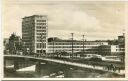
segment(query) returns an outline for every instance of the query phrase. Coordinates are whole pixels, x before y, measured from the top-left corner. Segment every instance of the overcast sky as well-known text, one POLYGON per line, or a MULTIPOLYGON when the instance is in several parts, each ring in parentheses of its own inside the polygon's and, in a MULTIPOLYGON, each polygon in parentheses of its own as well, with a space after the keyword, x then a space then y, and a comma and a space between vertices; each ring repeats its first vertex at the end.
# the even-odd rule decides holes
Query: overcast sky
POLYGON ((74 33, 74 38, 77 39, 82 39, 82 35, 84 34, 88 41, 89 40, 96 40, 109 39, 113 39, 117 38, 118 35, 121 35, 124 29, 125 25, 125 14, 126 14, 125 10, 125 6, 123 2, 52 2, 54 3, 48 2, 39 2, 35 0, 34 2, 29 2, 18 0, 14 0, 14 2, 8 2, 11 0, 5 0, 8 1, 4 7, 4 18, 3 16, 4 22, 3 26, 4 30, 4 38, 5 38, 9 37, 11 33, 16 32, 16 34, 21 36, 22 34, 21 30, 22 24, 21 26, 22 19, 23 17, 28 16, 39 14, 40 15, 47 15, 48 17, 48 36, 51 37, 58 37, 67 39, 71 38, 71 34, 69 33, 74 33))

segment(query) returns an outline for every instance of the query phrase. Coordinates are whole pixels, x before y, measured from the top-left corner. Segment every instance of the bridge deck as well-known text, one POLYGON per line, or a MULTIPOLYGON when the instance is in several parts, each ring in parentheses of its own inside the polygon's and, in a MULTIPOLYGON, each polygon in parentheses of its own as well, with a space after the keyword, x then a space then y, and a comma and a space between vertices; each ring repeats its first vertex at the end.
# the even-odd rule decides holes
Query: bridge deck
POLYGON ((116 72, 109 70, 110 71, 106 70, 103 66, 95 66, 86 64, 73 62, 61 60, 54 59, 41 57, 35 57, 29 56, 15 55, 4 55, 4 57, 15 57, 19 58, 17 57, 24 58, 28 58, 33 59, 42 60, 54 62, 63 64, 75 66, 79 67, 88 68, 96 70, 106 71, 118 74, 122 75, 126 73, 125 72, 124 70, 120 70, 120 72, 118 71, 114 71, 116 72))

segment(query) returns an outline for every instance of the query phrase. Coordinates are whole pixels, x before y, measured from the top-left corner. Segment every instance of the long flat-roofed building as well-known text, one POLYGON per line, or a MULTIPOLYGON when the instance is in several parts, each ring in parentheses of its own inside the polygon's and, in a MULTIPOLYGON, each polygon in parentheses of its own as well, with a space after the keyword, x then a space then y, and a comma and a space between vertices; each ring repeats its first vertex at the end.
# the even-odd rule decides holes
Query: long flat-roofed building
POLYGON ((28 50, 30 50, 30 52, 37 53, 42 53, 47 51, 47 39, 48 31, 47 33, 48 28, 48 24, 47 17, 46 15, 31 15, 33 16, 24 17, 22 21, 22 37, 25 49, 28 50))
POLYGON ((84 41, 72 40, 74 41, 70 40, 66 40, 58 39, 56 41, 55 37, 54 40, 48 42, 48 53, 52 53, 56 52, 63 51, 70 53, 72 53, 72 48, 74 53, 79 52, 83 52, 83 49, 85 54, 86 53, 90 53, 88 54, 92 53, 91 54, 95 53, 93 54, 98 54, 98 47, 102 45, 108 45, 108 42, 106 41, 86 41, 82 42, 84 41), (72 46, 72 41, 73 43, 73 49, 72 46), (84 48, 82 47, 84 46, 84 48), (84 45, 83 44, 84 42, 84 45))
MULTIPOLYGON (((104 56, 109 55, 113 55, 124 54, 125 50, 124 46, 121 47, 122 44, 123 45, 124 45, 121 41, 121 44, 120 46, 120 41, 119 43, 117 42, 117 44, 114 43, 110 44, 107 40, 105 41, 100 40, 96 41, 84 41, 84 42, 81 40, 82 41, 76 40, 71 41, 73 40, 65 40, 57 38, 50 38, 49 42, 48 43, 48 53, 64 52, 70 53, 74 52, 72 53, 77 53, 81 52, 81 53, 83 52, 85 54, 99 54, 104 56)), ((118 41, 120 39, 116 40, 118 41)))

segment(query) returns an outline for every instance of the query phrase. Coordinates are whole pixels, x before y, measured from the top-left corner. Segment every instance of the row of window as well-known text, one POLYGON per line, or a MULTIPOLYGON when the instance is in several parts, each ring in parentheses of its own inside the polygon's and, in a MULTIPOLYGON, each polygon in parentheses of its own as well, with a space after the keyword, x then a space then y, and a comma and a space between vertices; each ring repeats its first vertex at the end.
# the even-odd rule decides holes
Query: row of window
MULTIPOLYGON (((28 32, 26 32, 21 34, 25 37, 30 36, 28 32)), ((43 32, 44 33, 40 32, 42 33, 38 33, 35 35, 40 35, 41 38, 42 35, 46 35, 46 31, 45 33, 43 32)), ((34 36, 34 34, 34 33, 30 35, 33 36, 34 36)))
POLYGON ((125 49, 116 49, 116 51, 125 51, 125 49))
POLYGON ((40 39, 46 39, 46 36, 38 36, 35 38, 40 39))
MULTIPOLYGON (((53 45, 53 43, 56 45, 71 45, 72 43, 73 42, 67 42, 63 43, 59 42, 61 43, 57 42, 54 41, 54 42, 49 43, 49 45, 53 45)), ((84 45, 103 45, 105 43, 95 43, 89 42, 85 42, 84 45)), ((83 45, 83 42, 76 42, 78 43, 74 42, 73 43, 75 45, 83 45)))
POLYGON ((34 22, 26 22, 22 24, 23 27, 28 26, 29 26, 32 25, 30 26, 34 25, 34 22))
MULTIPOLYGON (((59 43, 55 44, 57 43, 49 43, 47 44, 52 46, 54 44, 56 46, 61 46, 64 45, 62 46, 72 45, 72 43, 70 43, 65 44, 59 43)), ((73 46, 83 46, 83 43, 77 44, 78 43, 73 43, 73 46)), ((89 45, 94 46, 98 46, 100 45, 89 44, 85 43, 87 44, 84 44, 84 46, 89 45)))
POLYGON ((36 50, 36 53, 43 53, 43 51, 41 50, 36 50))
MULTIPOLYGON (((66 49, 68 50, 64 49, 66 50, 56 50, 54 49, 54 52, 61 51, 72 51, 71 49, 66 49)), ((85 52, 94 53, 98 53, 98 51, 94 51, 84 50, 84 51, 85 52)), ((79 49, 74 49, 73 51, 83 51, 83 50, 79 49)), ((52 52, 53 52, 53 50, 47 50, 52 52)))
POLYGON ((46 32, 46 30, 35 30, 38 32, 46 32))
POLYGON ((46 29, 46 27, 38 26, 35 27, 38 29, 46 29))
POLYGON ((107 51, 98 51, 101 53, 110 53, 112 51, 109 50, 107 51))
POLYGON ((37 42, 46 42, 46 40, 37 40, 37 42))
MULTIPOLYGON (((54 48, 72 48, 72 46, 54 46, 54 48)), ((87 48, 98 49, 96 47, 94 48, 94 46, 84 46, 84 48, 87 48)), ((73 46, 73 48, 83 48, 83 46, 73 46)), ((49 48, 53 48, 53 46, 49 46, 49 48)))
POLYGON ((26 40, 29 39, 29 41, 31 37, 25 36, 24 36, 21 38, 26 40))
POLYGON ((29 46, 33 45, 28 41, 26 41, 25 40, 24 45, 29 46))
POLYGON ((46 20, 35 20, 38 22, 46 22, 46 20))
POLYGON ((38 25, 46 25, 46 23, 35 23, 38 25))
POLYGON ((46 35, 46 33, 37 33, 37 35, 46 35))
POLYGON ((26 30, 22 30, 22 32, 28 33, 30 30, 31 29, 24 29, 26 30))
POLYGON ((36 43, 36 48, 46 48, 46 43, 36 43))

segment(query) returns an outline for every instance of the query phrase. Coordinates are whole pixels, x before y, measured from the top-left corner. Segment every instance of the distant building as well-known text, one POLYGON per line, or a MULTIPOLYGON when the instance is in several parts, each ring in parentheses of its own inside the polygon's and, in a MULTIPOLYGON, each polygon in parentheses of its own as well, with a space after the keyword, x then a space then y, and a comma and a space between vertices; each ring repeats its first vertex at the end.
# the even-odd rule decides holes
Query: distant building
POLYGON ((125 38, 123 34, 122 36, 118 36, 118 39, 116 40, 112 40, 108 42, 110 44, 108 45, 103 45, 99 46, 99 54, 112 55, 118 55, 123 54, 124 56, 125 52, 125 38))
POLYGON ((4 38, 4 46, 9 43, 9 38, 4 38))
MULTIPOLYGON (((83 52, 83 50, 84 49, 84 55, 85 54, 99 54, 104 56, 109 55, 117 55, 124 54, 125 52, 124 42, 124 38, 123 36, 119 36, 117 40, 113 40, 113 42, 111 39, 111 42, 99 40, 100 41, 85 41, 84 40, 84 44, 83 42, 83 41, 74 40, 73 41, 73 53, 76 53, 83 52), (85 45, 84 46, 84 48, 83 48, 83 44, 85 45)), ((48 53, 63 52, 63 51, 65 52, 72 53, 72 40, 63 40, 56 37, 54 38, 49 38, 48 43, 48 53)))
POLYGON ((9 48, 9 39, 8 38, 4 38, 4 42, 3 40, 4 44, 3 42, 4 46, 4 50, 8 50, 9 48))
POLYGON ((118 40, 119 44, 124 44, 125 42, 125 36, 123 35, 119 36, 118 35, 118 40))
POLYGON ((125 54, 125 36, 124 35, 120 35, 119 37, 118 35, 117 44, 113 45, 111 45, 111 54, 125 54))
POLYGON ((121 35, 123 36, 118 36, 118 46, 119 44, 118 48, 119 46, 119 51, 123 54, 125 54, 125 35, 121 35))
POLYGON ((24 17, 22 21, 22 39, 24 44, 24 48, 29 51, 35 53, 45 53, 47 50, 47 39, 48 31, 47 33, 48 28, 48 24, 47 17, 46 15, 31 15, 33 16, 24 17))
POLYGON ((124 53, 124 49, 122 49, 118 46, 120 45, 103 45, 99 46, 99 54, 102 55, 118 55, 124 53))
MULTIPOLYGON (((56 52, 63 51, 70 53, 72 53, 72 40, 65 40, 55 38, 58 40, 53 39, 55 40, 51 39, 52 40, 48 42, 48 53, 52 53, 56 52)), ((108 45, 108 42, 104 41, 85 41, 84 44, 84 53, 89 54, 98 54, 98 47, 102 45, 108 45)), ((75 53, 79 52, 83 52, 83 41, 81 41, 73 40, 73 52, 75 53)))

